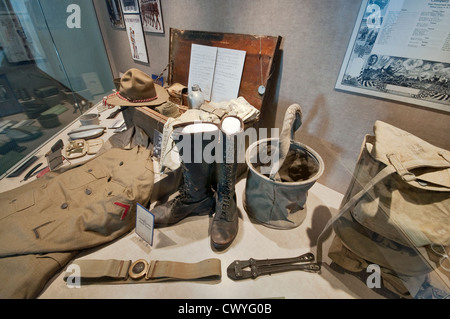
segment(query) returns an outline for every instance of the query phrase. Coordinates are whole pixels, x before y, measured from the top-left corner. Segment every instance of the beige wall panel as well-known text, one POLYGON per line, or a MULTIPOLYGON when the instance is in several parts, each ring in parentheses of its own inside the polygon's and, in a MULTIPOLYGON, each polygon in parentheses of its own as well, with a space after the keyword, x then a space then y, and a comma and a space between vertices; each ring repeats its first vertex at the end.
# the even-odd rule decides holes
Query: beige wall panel
POLYGON ((373 125, 376 120, 384 121, 408 131, 439 147, 450 149, 450 114, 432 109, 335 90, 334 86, 344 57, 360 6, 360 0, 167 0, 161 0, 165 30, 165 34, 145 33, 150 64, 135 63, 132 59, 125 31, 110 27, 105 1, 95 0, 95 6, 113 70, 114 77, 132 67, 136 67, 150 74, 158 74, 167 66, 169 47, 169 28, 210 31, 270 35, 279 35, 284 38, 283 51, 279 73, 272 76, 278 84, 274 106, 262 120, 265 126, 281 127, 285 111, 290 104, 297 103, 303 107, 304 121, 295 138, 314 149, 322 155, 326 165, 325 172, 319 182, 342 193, 346 190, 365 134, 371 134, 373 125))

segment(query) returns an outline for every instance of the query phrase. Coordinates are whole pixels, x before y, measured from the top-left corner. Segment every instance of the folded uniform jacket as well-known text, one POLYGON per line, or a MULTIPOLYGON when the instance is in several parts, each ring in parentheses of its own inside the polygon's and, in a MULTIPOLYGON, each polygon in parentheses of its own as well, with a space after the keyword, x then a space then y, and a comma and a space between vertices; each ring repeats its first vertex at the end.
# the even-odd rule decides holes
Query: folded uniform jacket
POLYGON ((17 188, 0 194, 0 263, 0 281, 2 285, 0 292, 0 298, 35 298, 48 280, 72 258, 77 251, 107 243, 132 229, 135 225, 136 203, 147 205, 151 195, 154 181, 153 164, 150 150, 142 146, 136 146, 131 149, 111 148, 102 153, 80 166, 66 170, 53 171, 36 180, 17 188))

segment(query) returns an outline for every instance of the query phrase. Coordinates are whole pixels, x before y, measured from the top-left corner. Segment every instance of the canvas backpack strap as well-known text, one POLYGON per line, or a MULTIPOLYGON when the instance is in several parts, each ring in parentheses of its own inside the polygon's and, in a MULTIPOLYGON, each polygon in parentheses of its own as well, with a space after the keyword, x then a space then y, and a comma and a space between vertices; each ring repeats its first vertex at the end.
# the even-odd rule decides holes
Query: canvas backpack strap
POLYGON ((302 123, 302 110, 300 105, 296 104, 292 104, 287 110, 285 114, 282 130, 279 139, 278 152, 275 156, 275 160, 272 166, 269 178, 277 181, 281 181, 278 171, 282 166, 285 160, 290 148, 291 140, 294 140, 295 136, 295 132, 298 130, 302 123))
POLYGON ((396 153, 391 153, 386 155, 386 156, 397 173, 403 180, 408 182, 416 179, 416 176, 408 170, 405 166, 399 159, 396 153))
POLYGON ((339 219, 344 213, 354 205, 366 194, 378 183, 385 179, 387 177, 396 172, 395 168, 392 166, 387 166, 383 169, 366 184, 362 190, 357 193, 346 202, 339 210, 336 216, 335 216, 329 220, 322 231, 317 240, 317 249, 316 254, 318 263, 321 264, 322 260, 322 246, 324 238, 328 231, 335 221, 339 219))

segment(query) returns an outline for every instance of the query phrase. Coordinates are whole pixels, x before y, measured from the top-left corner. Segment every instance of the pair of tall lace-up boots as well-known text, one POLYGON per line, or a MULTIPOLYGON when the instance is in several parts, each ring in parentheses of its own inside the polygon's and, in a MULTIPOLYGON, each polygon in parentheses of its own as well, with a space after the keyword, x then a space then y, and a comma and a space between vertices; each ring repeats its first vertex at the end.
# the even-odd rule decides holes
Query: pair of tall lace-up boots
POLYGON ((198 215, 214 215, 210 232, 212 245, 219 250, 226 249, 232 242, 238 233, 238 209, 236 203, 235 187, 238 161, 238 156, 242 155, 242 135, 244 128, 242 120, 234 116, 225 116, 218 126, 212 123, 198 122, 183 123, 173 126, 173 138, 180 153, 182 180, 178 195, 168 202, 155 207, 152 211, 155 217, 155 226, 160 227, 172 225, 189 216, 198 215))

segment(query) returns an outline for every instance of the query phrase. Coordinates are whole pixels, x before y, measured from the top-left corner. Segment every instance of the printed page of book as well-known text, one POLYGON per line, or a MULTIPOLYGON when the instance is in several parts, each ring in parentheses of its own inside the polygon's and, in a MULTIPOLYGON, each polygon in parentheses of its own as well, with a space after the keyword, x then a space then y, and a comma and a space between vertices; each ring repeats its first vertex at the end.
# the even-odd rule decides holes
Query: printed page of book
POLYGON ((205 100, 211 101, 211 93, 216 63, 217 51, 217 47, 206 46, 202 45, 192 44, 191 48, 190 65, 189 69, 188 88, 188 93, 192 92, 192 87, 194 84, 198 84, 205 97, 205 100))
POLYGON ((238 97, 239 89, 246 55, 246 51, 223 48, 218 48, 214 78, 212 90, 211 101, 220 102, 230 100, 238 97))

